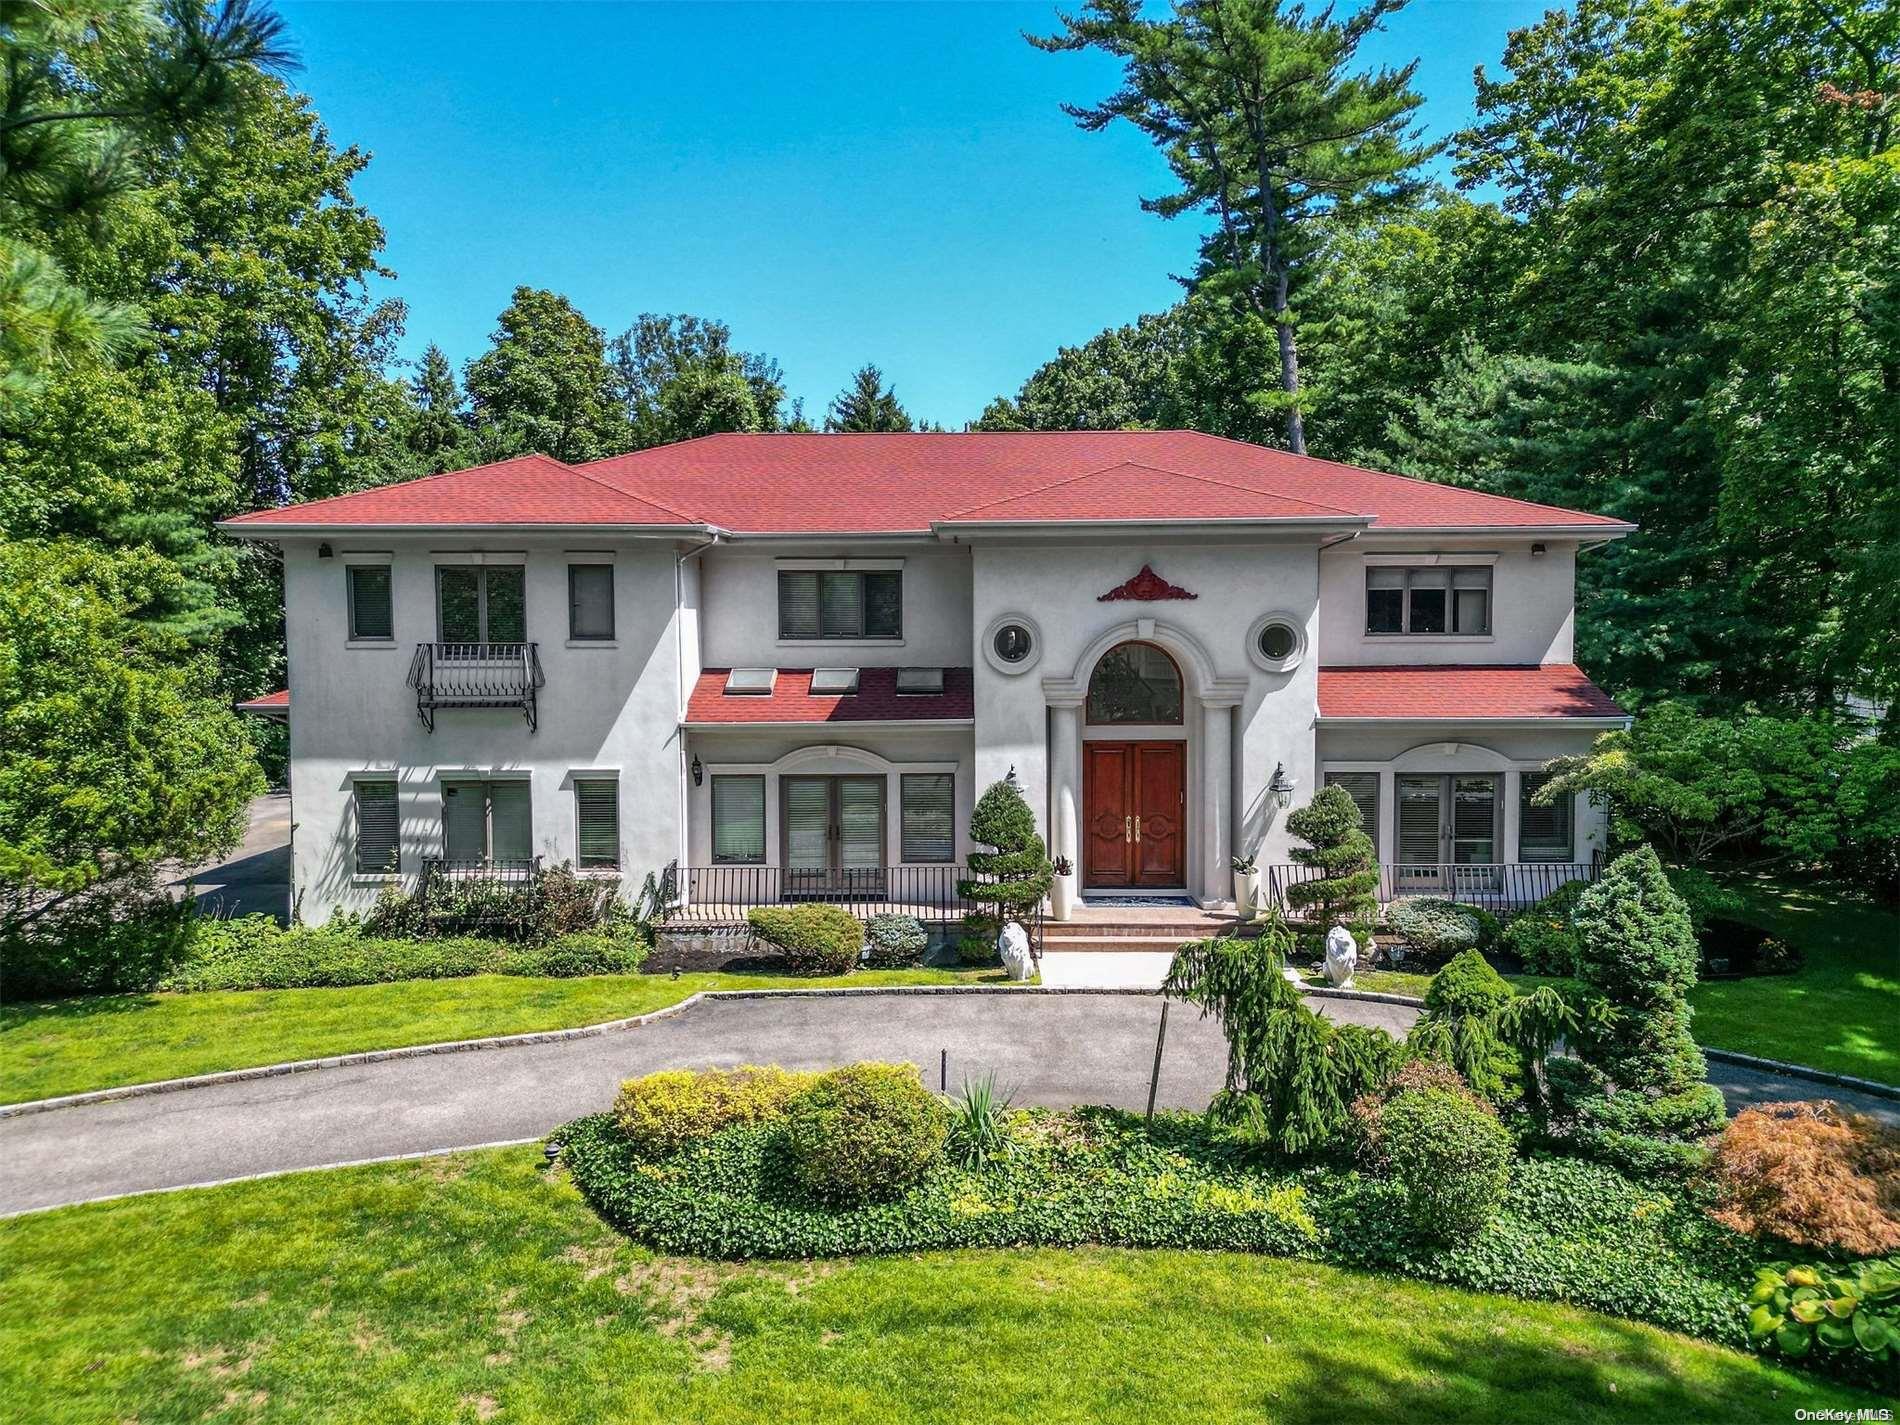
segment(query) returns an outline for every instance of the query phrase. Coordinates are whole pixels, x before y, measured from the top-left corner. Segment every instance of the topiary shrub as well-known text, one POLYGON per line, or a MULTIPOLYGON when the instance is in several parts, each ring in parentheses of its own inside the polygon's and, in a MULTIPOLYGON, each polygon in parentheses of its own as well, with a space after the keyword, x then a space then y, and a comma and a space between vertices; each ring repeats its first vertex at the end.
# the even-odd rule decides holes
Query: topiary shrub
POLYGON ((1740 1112, 1715 1145, 1708 1174, 1718 1202, 1711 1216, 1735 1230, 1812 1249, 1870 1255, 1900 1250, 1900 1132, 1866 1115, 1849 1112, 1829 1100, 1762 1104, 1740 1112))
POLYGON ((1036 830, 1033 812, 1023 798, 1012 767, 1006 777, 985 790, 971 813, 970 840, 996 849, 969 853, 968 864, 973 875, 958 882, 958 894, 981 907, 965 914, 958 951, 965 963, 988 964, 997 961, 995 941, 1006 920, 1027 921, 1049 890, 1055 874, 1043 840, 1036 830))
POLYGON ((1557 918, 1538 909, 1532 909, 1514 918, 1504 930, 1499 941, 1500 948, 1516 958, 1528 974, 1567 978, 1577 974, 1578 938, 1566 919, 1557 918))
POLYGON ((1450 1241, 1476 1234, 1492 1218, 1508 1184, 1515 1142, 1490 1108, 1470 1093, 1448 1088, 1428 1087, 1402 1091, 1386 1101, 1379 1116, 1379 1140, 1388 1172, 1405 1188, 1408 1215, 1415 1233, 1430 1240, 1450 1241))
POLYGON ((1445 1059, 1457 1069, 1477 1093, 1494 1102, 1502 1102, 1518 1093, 1519 1069, 1517 1053, 1499 1036, 1498 1016, 1518 995, 1476 949, 1455 955, 1430 981, 1419 1026, 1408 1039, 1414 1048, 1445 1059))
POLYGON ((648 1159, 665 1157, 736 1124, 773 1122, 783 1117, 790 1102, 820 1078, 817 1073, 788 1071, 777 1067, 743 1066, 734 1069, 666 1070, 623 1082, 611 1111, 634 1151, 648 1159))
POLYGON ((754 937, 779 951, 790 973, 812 976, 837 976, 849 973, 858 965, 864 943, 864 932, 858 920, 842 908, 820 902, 783 907, 758 907, 747 912, 747 925, 754 937))
POLYGON ((1478 949, 1484 940, 1484 927, 1474 908, 1435 898, 1417 898, 1395 902, 1389 912, 1391 924, 1413 950, 1427 959, 1447 959, 1464 951, 1478 949))
POLYGON ((886 913, 872 916, 865 925, 866 952, 864 963, 873 968, 894 969, 915 967, 921 963, 929 942, 929 933, 920 921, 909 915, 886 913))
POLYGON ((950 1125, 949 1109, 925 1089, 914 1065, 860 1063, 826 1073, 790 1104, 785 1121, 784 1141, 795 1178, 816 1197, 841 1204, 886 1200, 901 1195, 942 1157, 950 1125))
POLYGON ((1379 1088, 1362 1094, 1352 1101, 1345 1144, 1362 1165, 1371 1171, 1383 1173, 1388 1167, 1383 1144, 1382 1117, 1384 1106, 1390 1098, 1407 1091, 1430 1088, 1469 1093, 1469 1086, 1461 1074, 1448 1064, 1434 1059, 1416 1058, 1407 1061, 1379 1088))
POLYGON ((1289 884, 1284 894, 1288 904, 1302 911, 1308 924, 1301 941, 1312 954, 1322 952, 1326 933, 1335 925, 1347 925, 1362 946, 1368 945, 1377 911, 1378 868, 1376 847, 1363 830, 1358 807, 1345 789, 1336 785, 1323 788, 1309 803, 1288 815, 1287 830, 1310 844, 1292 847, 1287 853, 1296 864, 1319 871, 1318 878, 1289 884))

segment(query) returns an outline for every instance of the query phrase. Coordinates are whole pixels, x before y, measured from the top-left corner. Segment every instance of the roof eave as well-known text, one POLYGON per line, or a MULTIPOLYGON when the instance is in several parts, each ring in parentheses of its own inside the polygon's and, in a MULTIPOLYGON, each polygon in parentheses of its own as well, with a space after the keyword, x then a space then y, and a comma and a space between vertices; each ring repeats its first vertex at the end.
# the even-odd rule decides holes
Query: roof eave
POLYGON ((1510 537, 1517 538, 1574 538, 1586 540, 1603 540, 1623 538, 1638 531, 1639 525, 1618 521, 1586 524, 1563 524, 1421 525, 1373 524, 1368 532, 1373 535, 1510 537))
POLYGON ((609 533, 624 537, 649 538, 711 538, 725 533, 718 526, 707 524, 652 524, 609 522, 460 522, 448 523, 298 522, 228 521, 217 522, 216 528, 234 537, 267 540, 298 536, 369 535, 511 534, 516 535, 609 533))
POLYGON ((953 718, 851 719, 786 719, 755 721, 698 720, 689 717, 681 724, 689 730, 701 731, 718 730, 757 731, 774 729, 827 727, 834 728, 962 728, 974 726, 975 717, 953 718))
POLYGON ((1122 519, 933 520, 930 530, 940 540, 975 537, 1002 538, 1038 538, 1097 535, 1103 533, 1177 532, 1266 533, 1296 535, 1365 530, 1372 525, 1372 516, 1349 515, 1305 517, 1228 517, 1161 519, 1148 518, 1122 519))
POLYGON ((1542 729, 1556 725, 1581 729, 1612 730, 1627 727, 1632 720, 1628 714, 1605 715, 1587 715, 1556 713, 1541 715, 1492 716, 1465 714, 1419 715, 1328 715, 1321 713, 1316 718, 1316 724, 1332 727, 1360 726, 1393 727, 1423 726, 1430 727, 1477 725, 1489 729, 1542 729))

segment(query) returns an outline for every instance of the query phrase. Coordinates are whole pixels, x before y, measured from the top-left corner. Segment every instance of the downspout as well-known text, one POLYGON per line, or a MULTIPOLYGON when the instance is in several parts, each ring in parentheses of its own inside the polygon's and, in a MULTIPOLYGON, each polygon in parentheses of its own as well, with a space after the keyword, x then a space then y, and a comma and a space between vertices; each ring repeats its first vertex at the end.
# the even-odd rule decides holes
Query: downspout
POLYGON ((723 532, 709 527, 708 538, 677 556, 675 566, 676 716, 676 740, 678 748, 677 800, 679 839, 677 846, 680 868, 684 869, 689 860, 687 765, 685 716, 690 690, 686 687, 684 673, 683 599, 684 595, 684 565, 721 540, 723 532))

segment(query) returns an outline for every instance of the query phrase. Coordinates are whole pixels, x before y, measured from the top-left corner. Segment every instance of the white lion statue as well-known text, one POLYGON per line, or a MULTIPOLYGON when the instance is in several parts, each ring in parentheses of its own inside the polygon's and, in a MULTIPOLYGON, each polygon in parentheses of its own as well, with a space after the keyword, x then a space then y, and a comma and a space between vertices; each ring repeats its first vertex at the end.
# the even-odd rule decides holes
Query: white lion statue
POLYGON ((1334 926, 1327 934, 1325 942, 1325 971, 1329 983, 1337 988, 1351 988, 1358 957, 1358 947, 1352 934, 1342 926, 1334 926))
POLYGON ((1033 965, 1027 933, 1019 923, 1007 921, 997 937, 997 947, 1006 971, 1011 979, 1018 981, 1027 981, 1033 972, 1033 965))

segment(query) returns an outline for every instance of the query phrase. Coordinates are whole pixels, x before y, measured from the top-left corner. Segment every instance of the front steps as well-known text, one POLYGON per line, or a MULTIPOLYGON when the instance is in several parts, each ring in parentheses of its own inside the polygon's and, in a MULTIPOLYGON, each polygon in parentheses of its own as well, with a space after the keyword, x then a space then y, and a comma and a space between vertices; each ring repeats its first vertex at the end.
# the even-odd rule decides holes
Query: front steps
POLYGON ((1041 968, 1042 983, 1053 986, 1107 988, 1158 988, 1181 943, 1223 935, 1252 934, 1252 927, 1241 925, 1233 915, 1178 906, 1085 908, 1079 906, 1069 921, 1044 920, 1041 968))

